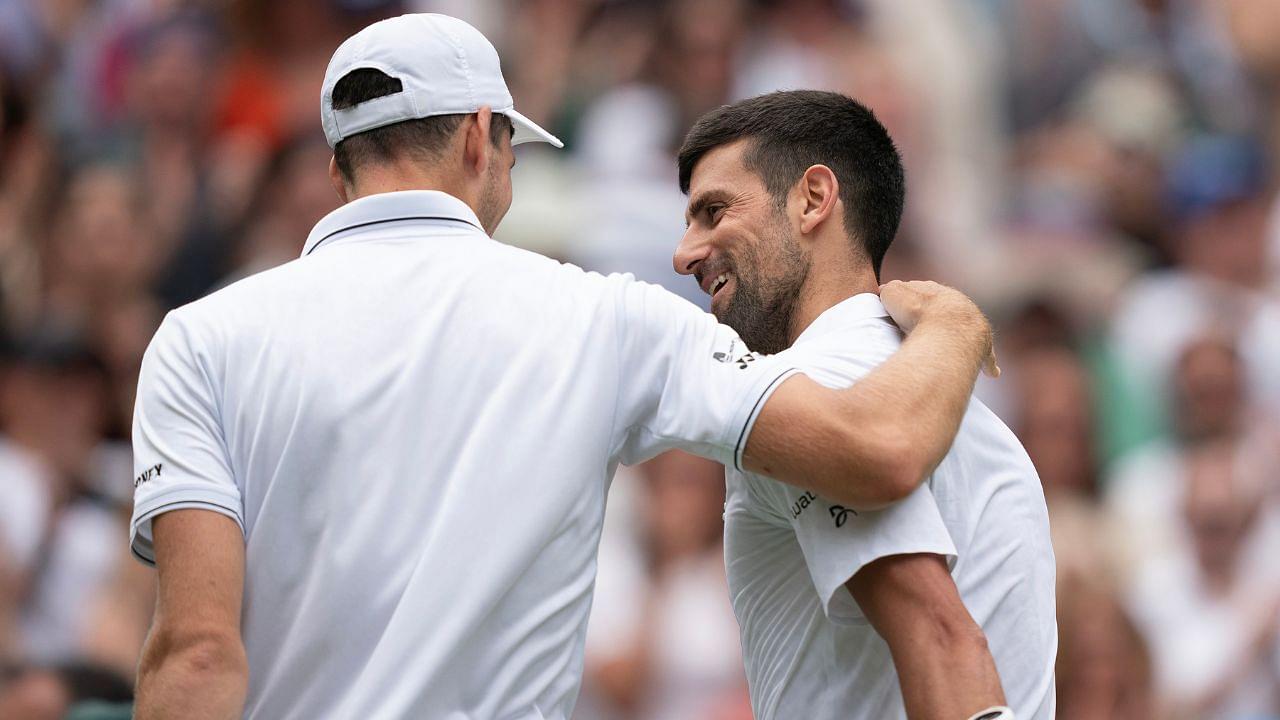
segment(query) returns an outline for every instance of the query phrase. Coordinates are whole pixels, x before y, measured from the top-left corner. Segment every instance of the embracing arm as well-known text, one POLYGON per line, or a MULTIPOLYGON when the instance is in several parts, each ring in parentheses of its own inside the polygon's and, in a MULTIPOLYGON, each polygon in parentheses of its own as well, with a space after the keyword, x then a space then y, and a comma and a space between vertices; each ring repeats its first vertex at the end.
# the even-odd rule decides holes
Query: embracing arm
POLYGON ((1004 693, 982 630, 967 612, 942 556, 927 554, 886 556, 862 568, 846 585, 871 625, 889 646, 910 720, 944 720, 968 717, 987 708, 1004 705, 1004 693))
POLYGON ((143 649, 138 676, 136 719, 149 720, 157 718, 228 719, 241 717, 247 689, 248 666, 240 634, 240 620, 244 567, 244 541, 237 522, 219 513, 202 510, 175 510, 156 517, 152 523, 159 587, 155 618, 143 649))
POLYGON ((932 282, 892 282, 881 288, 881 298, 889 312, 909 336, 890 359, 847 390, 831 390, 799 374, 788 379, 766 401, 747 440, 743 460, 744 468, 806 489, 856 509, 876 509, 903 498, 915 489, 941 460, 958 432, 979 368, 997 376, 990 327, 980 310, 963 294, 932 282))

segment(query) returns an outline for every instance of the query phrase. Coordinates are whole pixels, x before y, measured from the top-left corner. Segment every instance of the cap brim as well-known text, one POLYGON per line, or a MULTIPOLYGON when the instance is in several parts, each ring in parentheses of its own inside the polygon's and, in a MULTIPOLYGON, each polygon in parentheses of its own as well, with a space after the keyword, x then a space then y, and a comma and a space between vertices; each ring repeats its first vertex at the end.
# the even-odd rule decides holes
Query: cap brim
POLYGON ((553 135, 512 108, 503 112, 512 122, 514 129, 512 140, 512 145, 530 142, 547 142, 557 148, 563 148, 563 142, 553 135))

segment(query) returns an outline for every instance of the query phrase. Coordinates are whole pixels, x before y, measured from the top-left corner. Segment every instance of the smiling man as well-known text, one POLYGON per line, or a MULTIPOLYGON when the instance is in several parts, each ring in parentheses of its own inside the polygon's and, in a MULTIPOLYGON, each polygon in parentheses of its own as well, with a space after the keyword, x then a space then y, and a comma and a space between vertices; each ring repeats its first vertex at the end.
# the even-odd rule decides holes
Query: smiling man
MULTIPOLYGON (((972 399, 953 447, 924 486, 883 511, 858 512, 839 501, 732 468, 727 469, 725 552, 733 605, 738 617, 752 701, 757 718, 1012 718, 1053 718, 1056 641, 1053 562, 1045 504, 1035 468, 1010 430, 978 401, 972 399)), ((678 272, 694 275, 711 298, 712 311, 754 349, 781 357, 827 387, 852 386, 893 354, 903 340, 876 294, 881 261, 897 230, 906 194, 901 160, 888 134, 867 108, 837 93, 794 91, 766 95, 712 111, 693 126, 679 154, 681 187, 689 195, 688 230, 673 259, 678 272)))
POLYGON ((298 259, 241 281, 168 314, 143 357, 134 416, 135 493, 131 549, 158 569, 157 611, 139 666, 136 718, 380 718, 567 719, 577 695, 604 505, 614 469, 677 448, 791 481, 864 509, 907 495, 942 457, 957 427, 991 335, 979 311, 956 291, 891 290, 920 324, 895 358, 854 389, 831 391, 767 357, 751 361, 737 335, 686 301, 626 276, 603 277, 498 243, 490 237, 510 207, 515 143, 560 141, 516 111, 493 46, 473 26, 443 15, 412 14, 377 22, 343 42, 330 61, 320 100, 322 126, 334 151, 329 178, 345 204, 315 225, 298 259))

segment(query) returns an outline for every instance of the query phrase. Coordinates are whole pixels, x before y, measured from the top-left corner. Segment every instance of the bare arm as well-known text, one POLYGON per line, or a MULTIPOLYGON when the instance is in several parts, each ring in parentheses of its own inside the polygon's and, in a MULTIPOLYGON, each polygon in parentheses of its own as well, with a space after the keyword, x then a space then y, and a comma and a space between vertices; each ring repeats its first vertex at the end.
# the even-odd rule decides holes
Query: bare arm
POLYGON ((202 510, 174 510, 153 519, 153 531, 159 587, 155 618, 141 656, 137 690, 136 719, 149 720, 160 718, 225 719, 242 717, 249 669, 239 631, 244 569, 244 542, 236 522, 218 513, 202 510))
POLYGON ((979 370, 985 367, 990 374, 997 375, 990 327, 980 310, 961 293, 932 282, 893 283, 881 288, 881 298, 899 325, 910 333, 900 349, 889 360, 847 390, 831 390, 799 374, 786 380, 764 405, 749 436, 743 458, 744 468, 809 490, 856 509, 878 509, 912 492, 943 458, 957 433, 979 370))
POLYGON ((846 585, 870 623, 888 643, 899 679, 908 717, 912 720, 947 720, 966 718, 986 708, 1004 705, 1004 694, 982 630, 969 615, 942 558, 936 555, 915 554, 885 557, 864 567, 846 585))

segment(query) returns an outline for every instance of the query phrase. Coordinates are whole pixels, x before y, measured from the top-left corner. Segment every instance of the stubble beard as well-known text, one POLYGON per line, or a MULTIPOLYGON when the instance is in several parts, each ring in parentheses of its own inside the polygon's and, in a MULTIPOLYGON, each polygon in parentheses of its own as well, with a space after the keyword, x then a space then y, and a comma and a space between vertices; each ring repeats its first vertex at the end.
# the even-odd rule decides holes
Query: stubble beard
POLYGON ((496 159, 490 163, 489 176, 478 201, 477 216, 488 234, 492 235, 496 230, 506 212, 506 208, 501 207, 502 203, 500 189, 499 171, 496 159))
POLYGON ((752 351, 764 354, 775 354, 789 347, 789 334, 801 290, 808 275, 808 259, 783 222, 771 229, 770 236, 762 238, 763 254, 758 247, 742 252, 735 263, 737 284, 734 294, 719 319, 734 329, 752 351), (775 269, 770 278, 766 267, 775 269))

